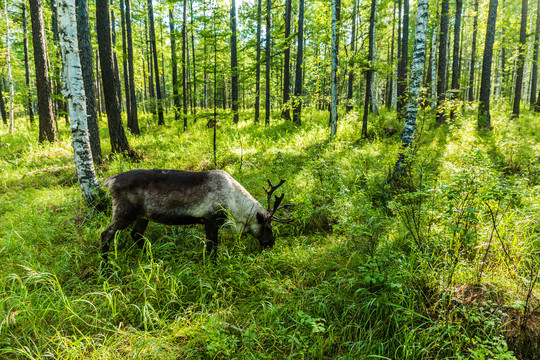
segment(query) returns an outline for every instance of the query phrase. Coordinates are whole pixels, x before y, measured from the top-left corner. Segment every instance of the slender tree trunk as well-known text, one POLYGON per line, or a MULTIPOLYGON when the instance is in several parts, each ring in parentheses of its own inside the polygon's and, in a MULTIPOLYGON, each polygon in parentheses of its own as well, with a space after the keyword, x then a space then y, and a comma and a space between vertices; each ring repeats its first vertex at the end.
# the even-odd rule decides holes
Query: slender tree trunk
POLYGON ((474 10, 473 29, 471 56, 470 67, 468 89, 468 101, 473 102, 474 100, 474 86, 476 59, 476 47, 477 43, 478 23, 479 0, 475 0, 474 10))
MULTIPOLYGON (((131 133, 138 136, 140 132, 138 121, 137 104, 137 100, 135 86, 134 65, 134 61, 132 33, 131 8, 131 0, 125 0, 126 10, 126 24, 127 46, 127 50, 128 60, 127 64, 128 70, 129 94, 130 102, 130 111, 128 114, 128 128, 131 133)), ((143 72, 144 70, 144 61, 143 63, 143 72)))
POLYGON ((236 13, 236 4, 235 0, 232 0, 230 15, 230 21, 231 35, 230 39, 231 43, 231 66, 232 102, 233 122, 236 124, 239 120, 238 106, 239 102, 238 91, 238 71, 237 48, 237 34, 236 36, 237 29, 236 20, 237 22, 236 13))
POLYGON ((331 117, 330 126, 331 128, 330 139, 333 140, 337 132, 338 115, 337 112, 337 79, 338 55, 337 22, 338 0, 332 0, 331 5, 332 12, 331 25, 331 106, 331 117))
MULTIPOLYGON (((460 67, 460 43, 461 25, 461 21, 463 5, 463 0, 456 0, 456 10, 454 26, 454 38, 453 51, 452 74, 451 86, 452 90, 452 99, 455 100, 458 98, 459 89, 460 67)), ((455 106, 452 106, 450 116, 451 120, 455 118, 455 106)))
POLYGON ((291 120, 290 111, 291 107, 289 103, 290 99, 290 57, 291 41, 290 37, 292 4, 292 0, 285 0, 285 39, 286 43, 284 51, 283 78, 283 108, 281 116, 286 120, 291 120))
POLYGON ((262 14, 261 16, 262 10, 262 0, 258 0, 257 21, 257 47, 256 52, 257 50, 256 61, 256 82, 255 105, 255 117, 254 122, 257 123, 259 122, 260 112, 260 75, 261 53, 261 30, 262 14))
MULTIPOLYGON (((119 102, 121 111, 122 111, 122 92, 121 85, 120 74, 117 55, 116 50, 116 26, 115 15, 112 7, 110 12, 111 16, 111 34, 112 42, 113 56, 114 68, 115 72, 114 75, 116 78, 116 83, 118 84, 117 89, 119 102)), ((113 4, 113 0, 110 0, 110 6, 114 5, 113 4)))
POLYGON ((54 109, 51 97, 51 85, 49 79, 49 75, 47 47, 43 14, 43 9, 42 0, 30 0, 30 10, 32 26, 32 31, 34 54, 34 58, 36 77, 36 85, 38 97, 39 131, 39 142, 47 141, 51 142, 58 141, 55 118, 54 113, 54 109))
POLYGON ((158 121, 158 125, 164 125, 163 101, 160 82, 158 58, 156 41, 155 36, 155 31, 153 9, 152 0, 147 0, 148 14, 149 19, 150 43, 151 48, 152 46, 153 62, 156 88, 155 89, 157 103, 158 121))
POLYGON ((182 74, 183 102, 183 119, 184 131, 186 131, 188 123, 187 122, 187 101, 188 97, 187 78, 187 67, 186 69, 187 56, 187 1, 185 0, 183 2, 183 15, 182 38, 182 74))
POLYGON ((11 68, 11 49, 9 33, 10 26, 9 25, 9 20, 7 10, 7 0, 4 0, 4 7, 5 23, 6 27, 5 30, 5 34, 6 44, 5 42, 6 50, 6 63, 8 79, 9 89, 9 132, 12 133, 14 126, 14 97, 15 95, 14 90, 14 86, 11 68))
POLYGON ((402 144, 402 148, 395 166, 393 176, 404 174, 406 169, 405 164, 407 155, 407 151, 413 143, 415 133, 417 125, 418 104, 420 100, 419 92, 421 87, 422 77, 425 65, 426 53, 428 14, 428 0, 418 0, 417 9, 417 21, 415 33, 415 37, 410 79, 409 96, 405 118, 405 124, 401 139, 402 144))
POLYGON ((409 0, 403 0, 403 18, 402 35, 401 54, 398 65, 398 82, 397 86, 398 92, 397 109, 399 114, 403 114, 405 110, 405 106, 407 103, 407 72, 408 62, 409 24, 409 0))
POLYGON ((192 58, 192 62, 193 84, 193 95, 194 107, 192 112, 195 113, 197 112, 198 103, 197 88, 196 64, 195 48, 194 35, 194 23, 193 4, 193 0, 190 3, 190 20, 192 29, 191 30, 191 38, 192 52, 191 50, 192 58))
POLYGON ((534 52, 532 62, 533 60, 532 77, 531 83, 530 102, 531 106, 536 110, 534 111, 540 110, 536 104, 536 96, 538 77, 538 65, 540 34, 540 0, 537 0, 537 12, 534 43, 534 52))
MULTIPOLYGON (((124 81, 126 112, 128 119, 129 124, 129 116, 131 112, 130 105, 130 92, 129 73, 127 67, 127 51, 126 32, 124 0, 120 0, 121 25, 122 41, 122 61, 124 81)), ((128 129, 132 128, 128 124, 128 129)))
POLYGON ((98 200, 100 187, 94 167, 88 132, 85 91, 85 87, 79 54, 77 35, 77 25, 75 9, 75 0, 59 0, 58 7, 60 43, 62 51, 62 56, 64 60, 64 69, 63 74, 64 86, 63 95, 68 99, 69 112, 69 116, 71 123, 72 145, 74 150, 74 159, 76 172, 79 184, 84 198, 87 204, 92 205, 98 200))
MULTIPOLYGON (((356 32, 357 3, 357 0, 353 0, 352 28, 351 31, 350 57, 349 66, 349 70, 348 87, 347 98, 346 113, 350 112, 353 108, 353 97, 354 75, 354 56, 355 52, 356 32)), ((393 31, 392 42, 392 53, 393 51, 393 47, 394 33, 393 31)), ((393 53, 392 57, 391 64, 393 60, 393 53)))
POLYGON ((524 70, 525 51, 527 31, 527 22, 528 4, 528 0, 522 0, 521 26, 520 27, 520 38, 518 51, 517 68, 517 73, 515 87, 515 93, 513 107, 513 118, 519 117, 520 111, 521 96, 523 84, 524 70))
POLYGON ((496 25, 498 0, 490 0, 489 6, 485 40, 483 61, 479 104, 478 127, 484 130, 491 130, 490 113, 490 107, 491 73, 493 52, 493 48, 495 37, 495 33, 496 25))
POLYGON ((369 67, 366 73, 366 89, 364 109, 362 124, 362 128, 361 132, 363 138, 367 138, 367 134, 368 118, 370 107, 372 95, 373 81, 373 65, 374 61, 375 41, 375 27, 376 5, 376 0, 371 0, 371 4, 370 17, 368 39, 369 39, 368 52, 368 59, 369 67))
POLYGON ((27 23, 26 4, 26 0, 22 4, 22 10, 23 32, 24 59, 25 65, 25 79, 26 87, 27 105, 27 109, 30 121, 30 123, 34 123, 34 111, 32 101, 32 93, 30 79, 29 51, 28 50, 28 36, 27 23))
POLYGON ((125 153, 129 156, 135 156, 134 151, 130 148, 122 123, 120 102, 118 88, 119 88, 118 79, 115 75, 115 70, 112 46, 110 9, 108 0, 96 0, 96 14, 98 42, 100 57, 100 63, 103 87, 109 130, 111 145, 111 150, 116 153, 125 153))
MULTIPOLYGON (((101 164, 102 160, 102 154, 96 105, 96 92, 94 75, 93 71, 94 67, 93 57, 93 53, 91 45, 91 32, 89 18, 88 0, 75 0, 76 6, 77 30, 79 57, 84 84, 86 106, 85 110, 87 115, 87 126, 89 133, 90 147, 94 163, 101 164)), ((74 119, 70 118, 72 124, 74 119)))
POLYGON ((266 61, 266 85, 265 94, 266 92, 265 101, 265 111, 266 109, 265 118, 265 124, 267 127, 270 123, 271 111, 270 95, 271 73, 271 9, 271 0, 267 0, 266 5, 266 35, 265 39, 266 61))
POLYGON ((295 83, 294 90, 293 113, 293 122, 298 125, 302 124, 301 123, 302 98, 303 84, 303 49, 304 41, 303 37, 304 19, 304 0, 299 0, 298 23, 298 37, 297 56, 296 60, 295 83))
POLYGON ((431 94, 430 105, 432 109, 436 109, 437 87, 437 53, 436 55, 437 48, 437 36, 438 30, 437 25, 438 24, 434 23, 432 36, 431 53, 432 54, 431 59, 430 68, 431 66, 431 79, 432 77, 431 86, 431 94))
POLYGON ((179 87, 177 69, 176 44, 176 34, 172 4, 170 9, 169 7, 169 24, 170 30, 171 52, 172 80, 173 88, 173 105, 175 117, 175 121, 178 121, 180 118, 180 112, 181 106, 178 88, 179 87))
MULTIPOLYGON (((396 7, 396 2, 394 1, 393 11, 392 24, 392 33, 391 44, 390 57, 390 61, 389 65, 390 65, 392 70, 394 67, 394 57, 395 35, 395 29, 396 7)), ((389 75, 389 83, 387 91, 386 105, 389 110, 392 106, 393 91, 394 85, 394 80, 393 71, 389 75)))
POLYGON ((4 97, 2 91, 2 83, 0 83, 0 111, 4 125, 7 125, 8 123, 8 118, 6 110, 5 105, 4 97))
POLYGON ((445 115, 444 106, 446 90, 446 74, 448 58, 447 57, 448 38, 449 18, 449 0, 442 0, 440 29, 439 52, 438 74, 437 91, 437 111, 436 118, 438 123, 441 124, 445 122, 445 115))
POLYGON ((102 90, 101 83, 100 78, 101 80, 99 66, 100 62, 99 53, 98 49, 95 50, 96 58, 96 67, 95 65, 96 71, 96 81, 95 85, 97 92, 98 111, 98 115, 101 119, 101 115, 103 111, 102 90))

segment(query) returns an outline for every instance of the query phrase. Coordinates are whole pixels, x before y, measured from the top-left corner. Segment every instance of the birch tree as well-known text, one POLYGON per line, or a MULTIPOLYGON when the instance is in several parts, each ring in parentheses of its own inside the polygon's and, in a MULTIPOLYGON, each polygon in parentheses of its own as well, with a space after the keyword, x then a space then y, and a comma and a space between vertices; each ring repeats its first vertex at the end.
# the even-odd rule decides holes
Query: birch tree
POLYGON ((11 51, 10 46, 11 48, 9 37, 9 19, 7 13, 7 0, 4 0, 4 9, 6 29, 5 28, 6 46, 6 57, 8 78, 9 90, 9 130, 10 134, 13 130, 14 124, 14 86, 11 68, 11 51))
POLYGON ((404 128, 401 139, 402 143, 402 147, 394 169, 394 175, 402 175, 405 170, 406 153, 412 144, 414 139, 414 135, 417 125, 417 120, 419 95, 425 63, 426 53, 426 36, 428 20, 428 0, 418 0, 417 7, 417 20, 410 78, 409 89, 409 97, 406 110, 404 128))
POLYGON ((76 173, 83 196, 87 204, 94 204, 98 198, 100 187, 96 175, 91 152, 86 115, 86 101, 83 77, 79 55, 75 7, 75 0, 58 0, 58 17, 60 42, 64 67, 62 75, 64 86, 62 93, 64 97, 68 100, 68 107, 76 173))

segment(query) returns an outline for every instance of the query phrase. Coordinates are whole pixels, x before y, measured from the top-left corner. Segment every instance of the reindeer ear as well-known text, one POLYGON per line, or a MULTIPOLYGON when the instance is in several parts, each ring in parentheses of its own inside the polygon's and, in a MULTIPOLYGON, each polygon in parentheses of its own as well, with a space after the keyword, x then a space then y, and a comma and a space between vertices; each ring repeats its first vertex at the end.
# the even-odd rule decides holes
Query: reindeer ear
POLYGON ((263 224, 265 221, 266 220, 263 214, 259 212, 257 212, 256 217, 257 215, 257 220, 259 224, 263 224))

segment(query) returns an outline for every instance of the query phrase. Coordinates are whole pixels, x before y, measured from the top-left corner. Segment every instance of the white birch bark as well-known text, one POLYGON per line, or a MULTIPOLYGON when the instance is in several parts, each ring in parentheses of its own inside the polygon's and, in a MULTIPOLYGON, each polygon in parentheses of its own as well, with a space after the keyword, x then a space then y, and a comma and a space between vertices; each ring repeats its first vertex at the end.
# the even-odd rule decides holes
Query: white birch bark
POLYGON ((7 0, 4 0, 4 11, 6 26, 6 40, 7 60, 6 58, 8 75, 9 93, 9 130, 10 134, 13 130, 14 124, 14 86, 12 74, 11 69, 11 56, 10 51, 9 28, 9 21, 7 11, 7 0))
POLYGON ((395 167, 394 174, 402 174, 404 170, 404 166, 407 148, 413 143, 414 135, 417 125, 417 120, 419 95, 425 63, 426 53, 426 32, 428 20, 428 0, 418 0, 417 7, 417 22, 416 26, 414 47, 412 59, 410 80, 409 87, 409 98, 406 110, 404 128, 401 139, 402 143, 402 149, 395 167))
POLYGON ((434 26, 432 36, 432 43, 431 50, 432 54, 431 59, 431 76, 432 80, 431 85, 431 94, 430 105, 433 110, 436 106, 437 82, 437 42, 438 24, 434 23, 434 26))
POLYGON ((91 153, 86 112, 86 100, 78 46, 75 6, 75 0, 58 0, 58 17, 60 42, 64 63, 64 67, 62 75, 64 86, 62 93, 68 101, 70 125, 72 137, 72 144, 74 151, 74 159, 77 176, 82 193, 85 200, 88 204, 94 203, 98 198, 100 187, 96 175, 91 153))

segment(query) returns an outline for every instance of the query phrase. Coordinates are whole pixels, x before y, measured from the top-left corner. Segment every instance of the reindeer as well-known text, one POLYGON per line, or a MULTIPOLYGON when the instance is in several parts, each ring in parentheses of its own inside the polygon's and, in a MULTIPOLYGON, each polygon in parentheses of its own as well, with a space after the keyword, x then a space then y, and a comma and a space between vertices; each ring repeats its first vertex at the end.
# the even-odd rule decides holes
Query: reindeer
POLYGON ((272 194, 286 181, 282 179, 278 185, 274 185, 268 179, 269 190, 263 187, 267 194, 268 208, 264 209, 260 203, 251 196, 249 192, 225 171, 217 170, 202 172, 194 172, 171 170, 133 170, 109 177, 103 181, 103 185, 109 189, 111 195, 113 212, 111 222, 101 235, 102 257, 106 262, 110 244, 116 232, 125 228, 135 222, 131 235, 132 239, 142 248, 144 244, 143 236, 149 221, 170 225, 204 224, 206 236, 206 252, 211 255, 215 253, 218 242, 218 230, 225 222, 228 214, 234 219, 237 233, 249 233, 259 240, 261 247, 271 247, 276 243, 271 222, 289 223, 293 219, 280 219, 274 215, 278 210, 293 206, 292 204, 280 205, 285 195, 275 196, 275 204, 271 207, 272 194))

